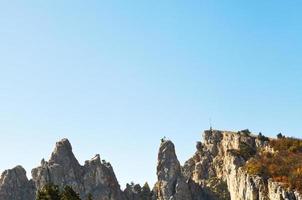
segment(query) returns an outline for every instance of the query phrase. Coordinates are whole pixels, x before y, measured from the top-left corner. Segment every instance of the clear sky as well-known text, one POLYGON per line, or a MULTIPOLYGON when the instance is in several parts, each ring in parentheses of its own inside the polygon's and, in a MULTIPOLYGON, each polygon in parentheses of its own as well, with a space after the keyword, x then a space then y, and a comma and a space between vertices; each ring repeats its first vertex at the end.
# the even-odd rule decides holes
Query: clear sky
POLYGON ((209 127, 209 117, 216 129, 238 130, 248 128, 253 131, 273 136, 280 132, 291 136, 302 137, 301 115, 302 111, 302 22, 301 1, 256 0, 250 1, 209 0, 183 1, 145 1, 141 0, 125 1, 79 1, 75 0, 23 1, 0 1, 0 171, 21 164, 26 168, 30 177, 30 169, 38 165, 43 157, 48 159, 56 141, 67 136, 73 145, 75 154, 81 163, 100 152, 101 158, 111 162, 122 186, 131 181, 142 183, 147 180, 153 184, 156 178, 157 152, 161 137, 166 136, 175 143, 178 156, 182 163, 195 152, 195 142, 201 138, 201 132, 209 127))

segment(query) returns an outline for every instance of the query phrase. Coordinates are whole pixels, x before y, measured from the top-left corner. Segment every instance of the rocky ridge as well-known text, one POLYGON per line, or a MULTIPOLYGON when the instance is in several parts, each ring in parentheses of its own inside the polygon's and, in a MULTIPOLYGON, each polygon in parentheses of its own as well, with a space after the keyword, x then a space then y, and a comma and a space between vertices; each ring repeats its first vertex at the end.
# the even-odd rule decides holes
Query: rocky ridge
POLYGON ((86 161, 83 166, 79 164, 72 151, 71 143, 66 139, 57 142, 55 148, 48 161, 42 160, 40 166, 32 170, 32 180, 27 179, 25 170, 20 166, 14 168, 3 172, 0 178, 0 200, 34 200, 36 191, 49 182, 60 186, 69 185, 80 194, 83 200, 88 194, 92 194, 95 200, 204 200, 202 199, 211 200, 270 200, 302 200, 302 196, 297 191, 291 190, 278 183, 274 182, 270 179, 265 179, 262 177, 249 175, 243 167, 249 158, 240 154, 240 150, 244 144, 252 153, 264 148, 268 152, 271 150, 266 142, 259 139, 255 136, 242 132, 236 132, 212 130, 206 130, 203 135, 203 142, 198 142, 196 146, 197 149, 195 154, 181 166, 176 156, 174 144, 169 140, 162 140, 158 153, 157 174, 158 179, 152 191, 146 183, 143 187, 137 184, 127 184, 126 189, 122 191, 110 163, 101 160, 98 154, 90 160, 86 161))
POLYGON ((81 198, 85 198, 89 193, 92 194, 95 199, 114 199, 119 200, 123 199, 123 195, 110 163, 103 161, 102 163, 98 154, 93 158, 85 162, 84 166, 81 166, 78 162, 73 153, 71 145, 67 139, 63 139, 57 143, 54 151, 51 156, 50 160, 47 162, 43 160, 41 162, 41 166, 38 167, 32 170, 32 179, 35 184, 35 189, 40 189, 44 185, 48 183, 52 183, 62 187, 66 185, 72 186, 73 189, 79 193, 81 198))
POLYGON ((15 200, 25 200, 34 199, 35 195, 35 192, 34 183, 27 178, 26 173, 26 172, 23 167, 19 166, 17 166, 14 168, 9 170, 5 170, 2 174, 0 178, 0 199, 3 200, 10 200, 8 199, 15 200))

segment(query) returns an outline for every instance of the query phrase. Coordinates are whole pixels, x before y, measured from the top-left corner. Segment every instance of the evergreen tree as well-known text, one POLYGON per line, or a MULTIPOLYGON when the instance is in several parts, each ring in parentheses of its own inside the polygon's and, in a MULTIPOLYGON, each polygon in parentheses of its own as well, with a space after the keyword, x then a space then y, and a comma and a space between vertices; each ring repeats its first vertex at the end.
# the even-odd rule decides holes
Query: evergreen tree
POLYGON ((283 133, 279 133, 278 135, 277 133, 277 138, 280 139, 284 138, 286 137, 281 134, 283 133))
POLYGON ((52 184, 48 184, 46 185, 39 190, 37 194, 36 200, 60 200, 60 192, 58 186, 52 184))
POLYGON ((78 194, 69 186, 65 186, 62 192, 61 191, 61 196, 60 200, 81 200, 79 196, 79 194, 78 194))

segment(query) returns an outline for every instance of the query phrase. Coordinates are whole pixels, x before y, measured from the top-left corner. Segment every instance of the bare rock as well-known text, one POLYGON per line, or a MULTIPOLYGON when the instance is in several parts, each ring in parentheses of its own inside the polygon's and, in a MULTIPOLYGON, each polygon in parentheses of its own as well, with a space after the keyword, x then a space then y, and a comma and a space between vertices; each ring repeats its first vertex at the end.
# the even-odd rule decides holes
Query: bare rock
POLYGON ((156 199, 161 200, 167 200, 171 199, 178 200, 190 200, 191 196, 188 185, 181 171, 181 167, 179 162, 175 153, 175 148, 173 143, 169 140, 164 140, 161 144, 159 150, 158 157, 157 174, 158 180, 154 188, 154 192, 156 199))
POLYGON ((240 132, 220 131, 212 129, 204 132, 203 137, 203 142, 198 142, 196 147, 198 151, 182 166, 181 166, 176 155, 174 144, 169 140, 162 140, 158 153, 157 168, 157 182, 151 192, 147 183, 142 187, 137 184, 127 184, 126 189, 122 192, 111 165, 111 164, 101 159, 98 154, 91 159, 86 161, 84 165, 80 165, 72 151, 72 147, 67 138, 57 142, 49 161, 42 160, 40 166, 32 170, 32 180, 27 179, 25 170, 20 166, 14 168, 3 172, 0 178, 0 200, 34 200, 36 191, 48 183, 52 183, 61 186, 69 185, 84 199, 91 193, 94 200, 286 200, 302 200, 302 195, 293 189, 286 188, 285 185, 268 180, 258 176, 251 176, 245 171, 244 166, 250 157, 250 154, 260 149, 265 151, 274 152, 268 145, 267 141, 261 140, 246 130, 240 132))
POLYGON ((14 168, 9 170, 5 170, 2 174, 0 178, 0 199, 3 200, 34 200, 35 196, 35 188, 33 183, 27 179, 26 172, 22 166, 17 166, 14 168))
POLYGON ((93 195, 94 199, 99 200, 120 200, 124 199, 124 197, 122 191, 120 190, 120 186, 117 180, 112 167, 111 164, 105 161, 101 161, 100 156, 97 154, 95 157, 90 160, 85 162, 83 179, 81 180, 84 186, 86 195, 90 193, 93 195))
POLYGON ((75 157, 72 151, 72 147, 67 139, 63 139, 57 143, 49 161, 47 162, 43 160, 41 162, 41 166, 38 167, 32 170, 32 177, 37 189, 42 188, 46 183, 51 183, 61 186, 68 185, 72 187, 78 194, 79 192, 81 198, 86 198, 88 194, 92 194, 93 198, 96 200, 119 200, 123 199, 123 195, 110 163, 100 161, 100 157, 101 156, 97 155, 89 161, 86 161, 84 166, 81 166, 75 157))
POLYGON ((48 183, 52 183, 64 188, 64 185, 69 185, 82 196, 85 192, 84 186, 81 180, 84 174, 84 170, 75 157, 72 151, 71 143, 66 139, 62 139, 61 141, 57 142, 54 150, 48 163, 43 160, 41 162, 41 166, 37 167, 32 170, 32 177, 37 189, 41 188, 48 183))

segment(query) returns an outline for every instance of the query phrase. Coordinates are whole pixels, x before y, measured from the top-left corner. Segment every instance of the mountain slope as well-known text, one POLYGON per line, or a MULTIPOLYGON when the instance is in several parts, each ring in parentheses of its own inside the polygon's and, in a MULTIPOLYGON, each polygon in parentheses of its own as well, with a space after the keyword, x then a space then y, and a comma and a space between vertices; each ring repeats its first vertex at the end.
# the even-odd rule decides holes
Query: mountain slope
MULTIPOLYGON (((109 162, 101 161, 99 155, 85 162, 84 166, 80 165, 72 152, 72 148, 67 138, 57 142, 54 150, 49 161, 42 160, 40 166, 32 170, 32 180, 27 179, 25 170, 20 166, 2 173, 0 180, 0 200, 34 200, 36 191, 49 182, 61 186, 70 185, 75 191, 79 193, 82 199, 86 198, 88 194, 92 194, 95 200, 204 200, 229 200, 269 200, 302 200, 302 197, 294 187, 290 187, 282 181, 277 183, 274 177, 266 176, 261 173, 251 173, 249 168, 255 161, 259 160, 265 152, 276 156, 279 151, 275 150, 271 139, 261 136, 255 136, 246 131, 236 132, 212 130, 206 130, 203 135, 203 142, 198 142, 196 146, 197 152, 181 166, 175 153, 175 145, 169 140, 162 140, 158 153, 157 176, 158 180, 151 192, 147 183, 144 187, 134 184, 127 184, 126 190, 122 191, 116 178, 112 167, 109 162)), ((302 153, 296 146, 293 150, 297 153, 302 153)), ((300 144, 300 140, 295 140, 294 144, 300 144)), ((300 162, 295 167, 299 170, 300 162)))

